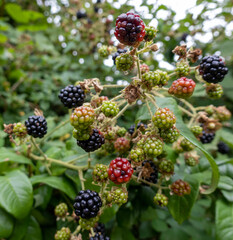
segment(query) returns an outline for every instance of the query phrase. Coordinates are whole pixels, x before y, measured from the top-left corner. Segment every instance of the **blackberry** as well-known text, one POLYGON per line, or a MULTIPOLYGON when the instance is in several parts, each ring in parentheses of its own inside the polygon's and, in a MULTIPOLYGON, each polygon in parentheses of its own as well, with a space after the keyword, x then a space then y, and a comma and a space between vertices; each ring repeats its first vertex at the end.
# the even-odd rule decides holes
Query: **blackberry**
POLYGON ((146 64, 141 64, 140 67, 141 74, 143 74, 150 71, 149 66, 146 64))
POLYGON ((119 128, 117 131, 117 135, 121 137, 125 136, 125 135, 127 132, 127 130, 123 127, 119 128))
POLYGON ((83 105, 85 98, 85 94, 80 85, 75 86, 71 85, 68 86, 66 86, 63 90, 62 88, 58 96, 65 107, 69 108, 73 108, 78 107, 83 105))
POLYGON ((168 202, 168 198, 164 195, 160 193, 157 193, 154 197, 153 199, 155 204, 160 206, 162 207, 167 206, 168 202))
POLYGON ((172 127, 168 129, 160 129, 160 135, 164 142, 167 143, 171 143, 175 142, 178 138, 180 134, 177 128, 173 126, 174 127, 172 127))
POLYGON ((200 64, 199 72, 202 76, 205 81, 209 83, 217 83, 222 81, 227 73, 228 73, 228 68, 226 67, 224 62, 222 58, 218 56, 214 55, 212 56, 207 56, 203 58, 200 64))
POLYGON ((219 152, 223 154, 228 154, 230 152, 230 148, 229 147, 226 143, 222 142, 220 142, 217 144, 218 152, 219 152))
POLYGON ((162 86, 167 85, 169 78, 168 74, 167 73, 167 72, 159 70, 154 71, 160 75, 159 85, 162 86))
POLYGON ((223 89, 221 85, 219 84, 209 84, 211 85, 207 85, 206 90, 207 95, 212 99, 218 99, 222 97, 223 93, 223 89))
POLYGON ((121 71, 127 71, 132 69, 134 65, 134 60, 133 56, 127 53, 123 53, 125 54, 121 54, 120 56, 116 57, 116 68, 121 71))
MULTIPOLYGON (((134 132, 135 130, 135 124, 131 125, 129 129, 128 128, 128 132, 130 133, 131 136, 134 132)), ((143 123, 138 123, 137 125, 137 129, 141 128, 139 127, 146 129, 147 127, 147 125, 143 123)))
POLYGON ((119 137, 121 138, 117 138, 114 144, 114 147, 116 151, 120 153, 124 153, 128 151, 130 148, 130 141, 127 139, 123 137, 119 137))
POLYGON ((115 31, 114 33, 116 37, 122 44, 130 46, 135 46, 139 45, 140 42, 143 41, 145 34, 145 25, 140 16, 131 12, 127 12, 129 13, 124 13, 119 16, 118 17, 116 21, 116 26, 115 31))
POLYGON ((108 101, 109 100, 107 96, 101 96, 96 98, 92 98, 91 102, 91 106, 95 108, 100 107, 104 101, 108 101))
POLYGON ((163 151, 163 142, 159 139, 155 137, 148 137, 144 143, 143 148, 144 152, 150 157, 156 157, 160 155, 163 151))
POLYGON ((146 160, 142 162, 142 173, 141 175, 142 179, 143 179, 149 182, 153 183, 157 183, 158 179, 158 172, 157 168, 153 162, 154 161, 146 160))
POLYGON ((54 211, 55 215, 56 216, 60 218, 63 218, 67 215, 68 211, 68 207, 66 203, 59 203, 61 204, 57 205, 54 211))
POLYGON ((174 173, 174 165, 172 161, 168 160, 163 160, 159 165, 159 171, 163 174, 168 174, 170 175, 174 173))
POLYGON ((203 130, 203 128, 201 126, 195 125, 190 128, 190 129, 192 132, 196 137, 200 135, 201 135, 201 134, 203 130))
POLYGON ((179 196, 188 195, 191 193, 191 189, 189 184, 186 182, 180 179, 172 183, 171 188, 172 193, 179 196))
POLYGON ((156 127, 161 128, 167 129, 172 127, 176 122, 176 118, 172 111, 171 111, 167 108, 159 108, 155 113, 153 117, 152 118, 153 123, 156 127))
POLYGON ((176 70, 174 71, 176 71, 178 76, 181 77, 183 77, 189 75, 190 70, 190 66, 189 66, 188 62, 180 61, 182 62, 178 62, 176 66, 176 70))
POLYGON ((71 236, 71 232, 69 228, 63 227, 61 230, 57 231, 54 237, 55 240, 70 240, 71 236))
POLYGON ((94 236, 89 238, 89 240, 109 240, 111 239, 107 236, 103 235, 99 233, 96 233, 94 236))
POLYGON ((108 179, 108 167, 105 165, 101 164, 97 164, 94 168, 93 173, 93 177, 94 181, 99 182, 106 182, 108 179))
POLYGON ((194 149, 195 147, 190 141, 185 138, 180 142, 180 147, 185 151, 190 151, 194 149))
POLYGON ((87 18, 87 16, 86 12, 82 11, 77 11, 76 15, 77 19, 87 18))
POLYGON ((113 117, 117 115, 119 111, 119 108, 115 102, 109 101, 104 101, 102 104, 101 110, 107 118, 108 117, 113 117))
POLYGON ((186 165, 190 166, 191 167, 195 166, 199 163, 199 159, 200 157, 195 153, 186 152, 184 155, 184 157, 186 165))
POLYGON ((77 140, 77 145, 84 149, 87 152, 92 152, 98 149, 103 145, 105 141, 104 137, 101 132, 97 129, 93 129, 92 133, 89 138, 88 140, 77 140))
POLYGON ((89 219, 85 219, 80 217, 79 221, 79 225, 80 225, 82 229, 89 230, 94 227, 99 220, 99 216, 97 216, 89 219))
POLYGON ((27 135, 27 129, 24 124, 23 124, 20 122, 19 122, 15 124, 14 123, 13 132, 16 137, 23 138, 27 135))
POLYGON ((75 214, 80 217, 84 219, 88 219, 96 217, 102 205, 102 201, 97 192, 89 190, 81 190, 78 194, 75 199, 75 202, 73 206, 75 210, 75 214))
POLYGON ((114 63, 115 66, 116 64, 116 58, 122 54, 122 53, 126 53, 127 51, 127 49, 118 49, 117 52, 116 52, 112 55, 112 59, 114 63))
POLYGON ((108 173, 109 179, 116 184, 126 183, 126 182, 130 181, 131 177, 133 173, 133 167, 132 169, 130 162, 125 158, 121 158, 119 157, 111 161, 109 166, 108 173))
POLYGON ((91 128, 87 128, 89 129, 80 130, 74 129, 73 132, 73 137, 78 140, 88 140, 90 137, 92 130, 91 128))
POLYGON ((215 134, 216 133, 208 133, 203 130, 202 132, 202 136, 200 137, 200 141, 204 144, 210 143, 214 140, 215 134))
POLYGON ((221 106, 217 107, 215 111, 214 118, 217 119, 221 122, 229 120, 231 117, 231 112, 224 106, 221 106))
POLYGON ((102 57, 104 58, 109 56, 109 53, 108 46, 105 45, 101 46, 98 50, 98 54, 102 57))
POLYGON ((131 150, 130 153, 129 157, 131 158, 129 159, 135 162, 139 162, 143 161, 145 157, 144 154, 144 150, 142 148, 138 147, 135 147, 137 148, 131 150))
POLYGON ((150 90, 154 87, 158 85, 160 81, 160 76, 159 72, 155 71, 149 71, 145 73, 142 76, 142 85, 143 83, 142 87, 147 89, 150 90))
POLYGON ((119 188, 112 190, 113 191, 107 193, 106 199, 108 203, 114 204, 121 205, 126 203, 128 199, 128 193, 122 189, 120 188, 119 188))
POLYGON ((28 118, 29 119, 25 121, 25 125, 27 129, 27 133, 35 138, 40 138, 44 137, 44 136, 47 132, 47 123, 46 119, 42 116, 37 116, 33 115, 28 118))
POLYGON ((152 26, 146 26, 145 29, 145 35, 144 40, 147 41, 152 41, 156 36, 157 30, 152 26))
POLYGON ((95 233, 99 233, 103 235, 105 235, 106 229, 105 230, 105 225, 102 223, 97 223, 97 225, 93 228, 95 229, 93 229, 95 233))

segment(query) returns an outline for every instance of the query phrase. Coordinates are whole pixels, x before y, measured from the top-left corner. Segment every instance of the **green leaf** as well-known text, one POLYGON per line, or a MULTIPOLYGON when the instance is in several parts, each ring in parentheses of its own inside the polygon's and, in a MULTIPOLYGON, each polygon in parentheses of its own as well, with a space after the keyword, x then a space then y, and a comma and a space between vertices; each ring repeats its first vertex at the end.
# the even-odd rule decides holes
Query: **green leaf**
POLYGON ((1 206, 8 212, 18 219, 22 219, 22 218, 26 217, 31 209, 33 202, 33 197, 32 186, 28 178, 25 174, 18 170, 16 170, 9 173, 4 176, 0 177, 0 206, 1 206))
POLYGON ((199 191, 199 182, 195 178, 191 176, 187 176, 185 179, 190 185, 191 189, 191 193, 189 195, 185 195, 181 197, 176 195, 174 195, 170 197, 169 198, 168 208, 171 214, 176 221, 180 224, 185 220, 189 218, 191 211, 193 205, 198 195, 199 191))
POLYGON ((0 35, 0 44, 5 43, 7 41, 7 37, 5 35, 1 34, 0 35))
POLYGON ((33 186, 34 185, 39 183, 43 183, 48 185, 65 193, 72 199, 74 199, 76 195, 76 192, 73 187, 71 183, 65 177, 61 177, 42 175, 36 175, 38 176, 34 176, 30 179, 33 186))
POLYGON ((5 227, 0 227, 0 238, 8 238, 11 234, 13 230, 14 222, 12 216, 10 215, 4 210, 0 208, 0 226, 4 226, 5 227))
MULTIPOLYGON (((192 143, 203 152, 203 153, 209 162, 212 169, 212 175, 211 184, 209 188, 205 191, 201 192, 204 194, 209 194, 213 192, 214 192, 218 185, 219 177, 219 172, 218 167, 212 156, 207 152, 203 146, 195 137, 192 133, 183 122, 181 114, 176 101, 172 98, 168 97, 164 98, 161 98, 155 97, 157 105, 162 108, 166 107, 170 109, 175 114, 176 118, 176 126, 180 132, 180 134, 190 141, 192 143)), ((142 106, 136 116, 138 121, 139 120, 148 120, 151 118, 146 106, 144 104, 143 108, 142 106)), ((157 111, 156 110, 154 106, 155 105, 150 104, 150 106, 153 112, 157 111)))
POLYGON ((42 235, 40 227, 36 219, 32 216, 31 215, 28 227, 24 238, 22 239, 25 240, 42 240, 42 235))
POLYGON ((9 240, 22 240, 26 233, 28 225, 30 218, 28 215, 26 218, 22 219, 16 221, 15 224, 14 229, 12 235, 11 235, 9 240))
POLYGON ((114 228, 111 234, 111 240, 135 240, 135 238, 131 232, 131 231, 125 228, 121 228, 118 227, 114 228))
POLYGON ((218 187, 220 189, 229 191, 233 190, 233 179, 227 176, 221 176, 220 179, 218 187))
POLYGON ((103 213, 104 214, 101 214, 100 218, 100 222, 105 223, 109 222, 111 219, 115 217, 117 212, 119 208, 117 205, 112 205, 114 206, 105 209, 103 213))
POLYGON ((216 217, 215 221, 216 225, 216 234, 217 240, 232 240, 233 232, 233 204, 226 203, 221 200, 218 200, 216 203, 216 217))
POLYGON ((25 164, 32 164, 31 160, 21 155, 16 154, 16 153, 9 149, 5 148, 1 148, 0 151, 0 163, 3 162, 11 161, 14 162, 25 164))

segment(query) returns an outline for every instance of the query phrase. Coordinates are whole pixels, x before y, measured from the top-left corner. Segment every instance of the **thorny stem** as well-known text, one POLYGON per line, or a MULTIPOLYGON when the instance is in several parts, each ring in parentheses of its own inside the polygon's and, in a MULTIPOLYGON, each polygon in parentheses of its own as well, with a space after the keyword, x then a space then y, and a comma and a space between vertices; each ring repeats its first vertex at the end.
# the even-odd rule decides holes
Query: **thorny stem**
POLYGON ((121 116, 129 106, 129 103, 127 103, 124 107, 115 117, 111 119, 111 122, 113 122, 121 116))
POLYGON ((73 163, 78 160, 84 158, 88 156, 88 154, 84 154, 82 155, 77 157, 71 160, 70 160, 66 162, 70 164, 73 163))
POLYGON ((85 180, 83 176, 83 171, 82 170, 78 170, 79 176, 79 180, 80 178, 82 190, 85 190, 84 180, 85 182, 85 180))
POLYGON ((145 101, 149 112, 152 119, 153 115, 153 114, 150 107, 147 99, 145 101))
POLYGON ((47 160, 47 157, 44 153, 36 143, 33 137, 30 138, 30 139, 35 148, 38 150, 45 160, 47 160))
POLYGON ((184 108, 180 106, 178 106, 178 108, 189 116, 192 117, 194 117, 194 114, 193 114, 184 108))
POLYGON ((140 61, 138 52, 136 52, 137 60, 137 64, 138 76, 140 80, 141 78, 141 74, 140 65, 140 61))
POLYGON ((189 107, 191 111, 192 111, 195 116, 196 114, 196 110, 189 102, 184 99, 179 99, 180 101, 184 103, 187 107, 189 107))
POLYGON ((80 232, 81 228, 81 226, 79 224, 73 233, 74 236, 80 232))
POLYGON ((120 95, 118 95, 115 97, 111 99, 111 101, 115 101, 123 96, 122 95, 121 93, 120 95))
POLYGON ((148 97, 155 107, 157 110, 159 107, 154 99, 152 95, 146 93, 145 95, 148 97))
POLYGON ((201 110, 205 110, 206 108, 206 106, 199 106, 201 107, 196 107, 195 110, 197 111, 201 110))

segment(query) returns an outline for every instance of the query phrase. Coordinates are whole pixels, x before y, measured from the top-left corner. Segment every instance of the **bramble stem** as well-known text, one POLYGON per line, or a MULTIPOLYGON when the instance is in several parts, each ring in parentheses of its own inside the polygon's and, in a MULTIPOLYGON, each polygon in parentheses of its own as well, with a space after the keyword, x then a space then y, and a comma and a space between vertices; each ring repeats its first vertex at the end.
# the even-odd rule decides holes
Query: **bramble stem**
POLYGON ((111 99, 110 101, 115 101, 123 96, 122 95, 121 93, 120 95, 118 95, 111 99))
POLYGON ((194 117, 194 114, 193 114, 184 108, 180 106, 178 106, 178 108, 189 116, 192 117, 194 117))
POLYGON ((70 160, 66 162, 70 164, 71 163, 73 163, 78 160, 88 156, 88 154, 84 154, 82 155, 77 157, 71 160, 70 160))
POLYGON ((124 107, 115 117, 111 119, 111 122, 113 122, 121 116, 129 106, 129 103, 127 103, 124 107))
POLYGON ((82 170, 78 170, 79 176, 81 183, 82 190, 85 190, 84 180, 85 182, 85 180, 83 176, 83 171, 82 170))
POLYGON ((43 144, 46 139, 48 138, 56 131, 60 128, 67 124, 67 122, 68 124, 70 120, 68 118, 66 121, 62 122, 56 127, 52 130, 44 137, 40 143, 41 144, 43 144))
POLYGON ((123 88, 127 86, 125 85, 111 84, 112 85, 108 84, 110 85, 106 84, 108 85, 100 85, 104 88, 123 88))
POLYGON ((75 235, 79 233, 81 229, 81 226, 79 224, 73 233, 73 235, 75 235))
POLYGON ((167 75, 170 77, 175 76, 178 74, 175 72, 173 72, 167 75))
POLYGON ((91 168, 91 155, 89 151, 88 156, 88 168, 91 168))
POLYGON ((183 99, 179 98, 179 100, 185 104, 186 106, 190 108, 194 115, 196 115, 196 109, 187 101, 183 99))
POLYGON ((156 109, 160 108, 159 107, 151 94, 149 94, 145 93, 145 94, 150 100, 152 102, 156 109))
POLYGON ((145 101, 149 112, 152 119, 153 115, 153 114, 150 107, 147 99, 145 101))
POLYGON ((44 158, 46 161, 47 159, 47 157, 44 153, 36 143, 33 137, 30 138, 30 139, 35 148, 37 149, 44 158))
POLYGON ((205 110, 206 108, 206 106, 199 106, 201 107, 196 107, 195 110, 197 111, 201 110, 205 110))
POLYGON ((138 76, 140 80, 141 78, 141 74, 140 65, 140 61, 138 52, 136 50, 137 62, 137 66, 138 76))

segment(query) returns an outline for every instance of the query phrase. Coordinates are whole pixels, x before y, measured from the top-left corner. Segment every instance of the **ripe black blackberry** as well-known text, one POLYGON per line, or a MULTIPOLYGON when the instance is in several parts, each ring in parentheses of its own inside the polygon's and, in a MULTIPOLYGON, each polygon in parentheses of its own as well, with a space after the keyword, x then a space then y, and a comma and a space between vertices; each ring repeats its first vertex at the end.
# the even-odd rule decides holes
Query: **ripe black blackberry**
POLYGON ((27 129, 27 133, 35 138, 40 138, 44 137, 44 136, 47 132, 47 123, 46 119, 42 116, 38 116, 32 115, 34 116, 29 116, 28 120, 25 121, 25 125, 27 129))
MULTIPOLYGON (((128 130, 128 132, 132 135, 134 133, 135 129, 135 124, 133 124, 133 126, 132 124, 128 130)), ((142 126, 146 129, 147 128, 147 124, 142 123, 138 123, 137 125, 137 129, 142 126)))
POLYGON ((77 19, 80 19, 88 17, 87 16, 86 12, 82 11, 77 11, 76 15, 77 19))
POLYGON ((110 240, 110 238, 101 234, 97 233, 94 235, 94 236, 89 238, 89 240, 110 240))
POLYGON ((202 131, 202 136, 200 137, 200 141, 204 144, 211 143, 213 140, 215 136, 215 133, 208 133, 204 131, 202 131))
POLYGON ((99 234, 105 235, 105 230, 106 232, 105 225, 102 223, 98 223, 96 227, 94 229, 95 234, 96 233, 101 233, 99 234))
POLYGON ((70 85, 68 86, 67 86, 63 89, 60 92, 58 96, 63 104, 64 104, 64 106, 69 108, 73 108, 81 106, 84 102, 85 98, 85 94, 83 90, 82 90, 80 85, 75 86, 71 85, 70 85))
POLYGON ((223 154, 228 154, 230 150, 229 146, 225 143, 224 142, 220 142, 217 144, 218 152, 219 152, 223 154))
POLYGON ((84 149, 87 152, 92 152, 98 149, 103 145, 105 141, 104 137, 101 132, 97 129, 93 129, 93 131, 89 139, 81 141, 82 140, 77 140, 77 145, 84 149))
POLYGON ((128 52, 127 51, 127 49, 118 49, 117 52, 116 52, 112 55, 112 59, 114 63, 115 66, 116 64, 116 59, 119 55, 120 57, 120 54, 128 52))
POLYGON ((200 66, 199 71, 202 76, 204 80, 210 83, 217 83, 222 81, 227 73, 228 73, 228 68, 226 67, 224 62, 222 58, 218 56, 214 55, 212 56, 207 56, 203 58, 200 64, 200 66))
POLYGON ((84 219, 88 219, 96 217, 102 205, 102 201, 98 193, 94 191, 88 190, 81 190, 78 194, 75 199, 75 202, 73 206, 75 210, 75 214, 80 217, 84 219))
POLYGON ((153 183, 157 183, 158 179, 158 172, 157 168, 153 162, 154 161, 148 160, 146 160, 142 162, 142 168, 143 166, 142 175, 142 179, 143 179, 149 182, 153 183), (148 177, 148 172, 151 172, 149 176, 148 177))

